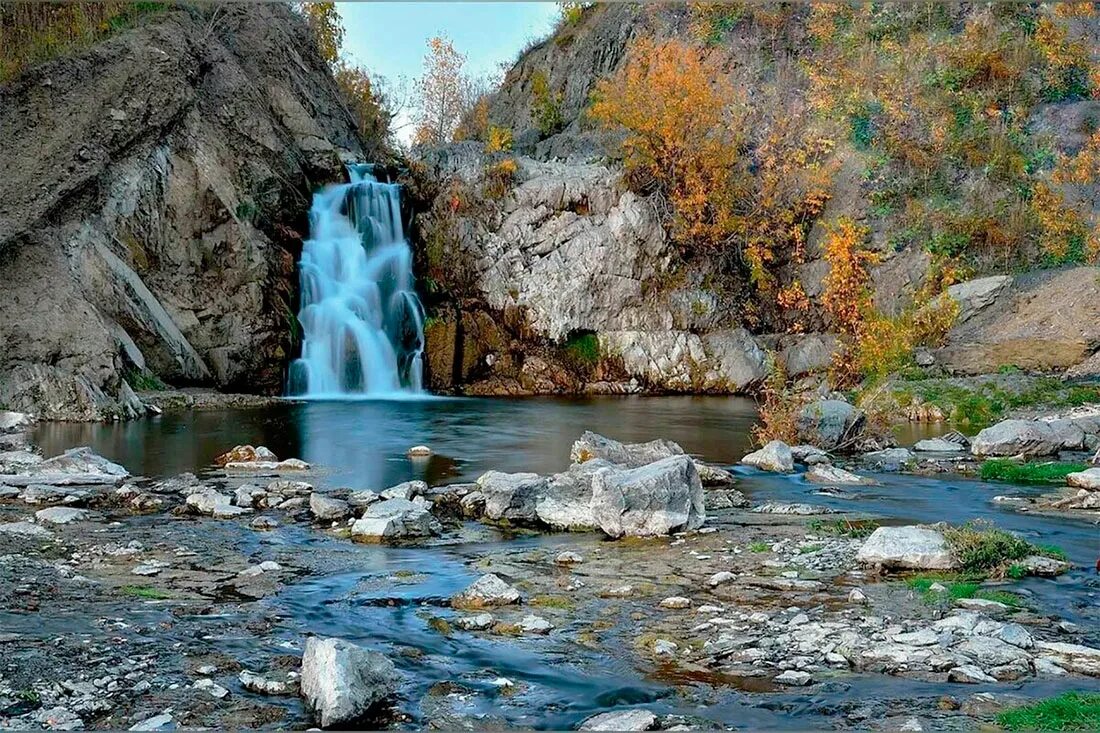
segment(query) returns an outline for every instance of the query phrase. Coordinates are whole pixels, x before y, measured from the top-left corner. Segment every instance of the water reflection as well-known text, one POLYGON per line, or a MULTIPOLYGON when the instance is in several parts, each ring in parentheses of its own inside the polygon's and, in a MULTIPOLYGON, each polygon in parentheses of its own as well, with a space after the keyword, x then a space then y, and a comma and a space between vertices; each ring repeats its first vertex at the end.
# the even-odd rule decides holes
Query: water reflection
POLYGON ((288 403, 265 408, 189 412, 130 422, 105 424, 44 424, 37 430, 36 441, 49 456, 76 445, 87 445, 138 474, 160 476, 207 468, 215 456, 236 444, 264 444, 283 457, 297 456, 325 469, 320 485, 378 489, 416 477, 435 483, 445 479, 474 478, 485 470, 552 472, 566 468, 571 443, 586 429, 631 442, 669 437, 687 450, 717 462, 733 462, 749 450, 749 430, 755 418, 754 402, 739 397, 663 397, 534 398, 518 399, 458 399, 436 398, 422 400, 288 403), (405 456, 409 446, 426 444, 436 452, 432 459, 413 461, 405 456))

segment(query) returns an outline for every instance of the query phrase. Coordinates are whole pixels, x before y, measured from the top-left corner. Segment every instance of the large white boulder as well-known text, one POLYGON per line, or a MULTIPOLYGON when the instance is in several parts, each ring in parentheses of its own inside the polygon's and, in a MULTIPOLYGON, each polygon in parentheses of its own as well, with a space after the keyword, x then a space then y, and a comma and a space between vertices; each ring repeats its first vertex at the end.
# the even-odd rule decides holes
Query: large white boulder
POLYGON ((489 471, 478 478, 477 483, 480 491, 485 497, 484 517, 495 521, 506 520, 512 522, 527 523, 536 520, 536 504, 546 485, 546 478, 534 473, 504 473, 496 471, 489 471))
POLYGON ((497 606, 511 605, 519 603, 521 597, 519 591, 494 574, 490 573, 481 577, 465 589, 451 598, 451 605, 455 608, 473 609, 497 606))
POLYGON ((1043 456, 1055 454, 1061 449, 1061 442, 1048 422, 1012 419, 1003 421, 980 431, 971 443, 971 452, 977 457, 1010 456, 1043 456))
POLYGON ((677 444, 669 440, 659 439, 643 443, 623 443, 592 432, 587 430, 573 445, 569 456, 573 463, 583 463, 593 459, 601 459, 610 463, 632 468, 648 464, 671 456, 684 454, 683 449, 677 444))
POLYGON ((396 687, 396 670, 392 662, 382 655, 341 639, 312 637, 306 641, 302 662, 300 684, 301 693, 321 728, 348 727, 365 717, 394 694, 396 687))
POLYGON ((125 468, 95 453, 89 447, 79 447, 65 451, 62 455, 44 460, 21 464, 10 474, 0 474, 0 483, 12 486, 25 486, 33 484, 52 485, 60 486, 64 485, 119 484, 131 475, 125 468))
POLYGON ((688 456, 674 456, 643 466, 627 470, 604 469, 594 473, 592 484, 592 514, 601 529, 611 537, 664 535, 672 532, 698 528, 705 520, 704 493, 694 462, 688 456))
POLYGON ((857 562, 887 569, 910 570, 948 570, 956 567, 957 561, 951 552, 942 533, 931 528, 918 526, 904 526, 900 527, 881 527, 875 530, 861 547, 857 554, 857 562))
POLYGON ((426 502, 395 498, 377 502, 368 506, 361 517, 352 524, 351 533, 353 539, 367 541, 390 540, 427 537, 441 534, 442 528, 439 522, 430 512, 426 502))
POLYGON ((782 441, 772 440, 760 449, 745 456, 741 459, 741 463, 759 468, 768 471, 784 473, 793 471, 794 466, 793 455, 789 446, 782 441))

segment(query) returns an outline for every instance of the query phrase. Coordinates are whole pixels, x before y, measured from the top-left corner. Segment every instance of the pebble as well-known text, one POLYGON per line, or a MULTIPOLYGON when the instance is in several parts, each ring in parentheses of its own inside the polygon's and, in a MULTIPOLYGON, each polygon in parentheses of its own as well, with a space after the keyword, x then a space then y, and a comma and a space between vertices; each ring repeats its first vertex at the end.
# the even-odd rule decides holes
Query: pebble
POLYGON ((544 635, 549 633, 554 627, 549 621, 542 617, 534 615, 527 615, 519 623, 520 629, 525 633, 544 635))
POLYGON ((573 551, 564 551, 555 556, 555 563, 560 564, 577 564, 585 562, 583 556, 573 551))
POLYGON ((684 609, 692 607, 692 602, 689 598, 678 596, 672 596, 664 599, 659 603, 659 607, 666 609, 684 609))
POLYGON ((812 675, 807 672, 792 670, 787 670, 774 678, 774 681, 779 684, 794 686, 804 686, 809 685, 812 681, 812 675))

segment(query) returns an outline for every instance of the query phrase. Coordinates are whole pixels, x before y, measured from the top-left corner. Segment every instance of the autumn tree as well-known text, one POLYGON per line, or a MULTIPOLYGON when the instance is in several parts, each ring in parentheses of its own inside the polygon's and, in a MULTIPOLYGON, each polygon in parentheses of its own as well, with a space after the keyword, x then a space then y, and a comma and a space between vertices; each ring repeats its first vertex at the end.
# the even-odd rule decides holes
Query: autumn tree
POLYGON ((417 103, 417 126, 413 137, 416 143, 440 144, 451 140, 464 114, 471 105, 471 82, 464 70, 466 57, 455 49, 451 41, 444 36, 436 36, 428 41, 428 53, 424 56, 424 73, 416 83, 417 103))
POLYGON ((629 61, 614 75, 598 84, 590 115, 609 129, 624 128, 628 133, 621 147, 628 179, 636 188, 653 188, 671 205, 671 233, 686 249, 707 249, 725 244, 736 229, 735 206, 740 128, 734 104, 737 96, 715 55, 676 39, 658 43, 646 38, 635 43, 629 61))
POLYGON ((334 2, 301 2, 298 9, 306 19, 322 57, 329 65, 335 65, 339 62, 341 50, 345 33, 339 13, 334 2))

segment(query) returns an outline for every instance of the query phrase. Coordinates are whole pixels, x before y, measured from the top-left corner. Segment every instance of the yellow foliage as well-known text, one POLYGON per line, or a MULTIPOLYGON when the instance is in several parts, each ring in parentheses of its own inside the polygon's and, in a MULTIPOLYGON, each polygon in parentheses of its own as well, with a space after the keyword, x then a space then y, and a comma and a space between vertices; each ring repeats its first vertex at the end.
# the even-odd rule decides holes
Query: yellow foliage
POLYGON ((843 334, 858 335, 864 315, 870 310, 871 299, 869 266, 877 262, 879 258, 877 253, 866 250, 863 245, 869 232, 866 228, 858 225, 848 217, 842 217, 827 227, 827 234, 824 244, 824 257, 830 268, 825 278, 822 303, 833 318, 836 329, 843 334))
POLYGON ((513 141, 512 134, 510 129, 493 125, 489 125, 485 146, 485 152, 490 154, 500 152, 511 151, 513 141))
POLYGON ((492 198, 502 198, 508 191, 515 179, 519 167, 513 158, 507 158, 487 167, 485 171, 485 194, 492 198))
POLYGON ((613 76, 598 83, 590 115, 608 128, 625 128, 627 134, 622 149, 628 179, 636 188, 657 190, 671 205, 671 234, 687 250, 715 248, 727 243, 739 224, 733 208, 738 197, 737 167, 739 160, 740 130, 734 102, 738 97, 717 56, 675 39, 659 43, 643 38, 634 44, 628 62, 613 76))
POLYGON ((391 118, 381 95, 377 90, 375 83, 365 69, 341 61, 336 63, 333 72, 335 81, 356 121, 358 129, 363 136, 372 140, 383 140, 388 137, 391 118))
POLYGON ((299 11, 304 15, 311 30, 321 56, 329 65, 336 65, 339 60, 340 53, 345 33, 339 13, 334 2, 302 2, 298 4, 299 11))
POLYGON ((414 134, 414 142, 438 144, 450 141, 456 132, 463 114, 471 105, 471 83, 464 71, 466 57, 455 49, 451 40, 444 36, 435 36, 428 41, 428 51, 423 60, 424 72, 415 85, 418 97, 416 128, 414 134))

